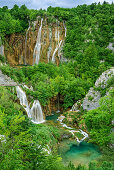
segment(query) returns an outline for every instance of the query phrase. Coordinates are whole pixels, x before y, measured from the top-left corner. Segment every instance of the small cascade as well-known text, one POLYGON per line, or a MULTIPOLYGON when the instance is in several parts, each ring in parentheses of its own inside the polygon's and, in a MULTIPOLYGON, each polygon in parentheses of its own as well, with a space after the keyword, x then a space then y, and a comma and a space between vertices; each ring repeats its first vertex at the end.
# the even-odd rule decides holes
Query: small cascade
POLYGON ((29 21, 29 26, 26 32, 25 43, 25 59, 24 63, 26 66, 26 59, 27 47, 27 37, 30 27, 30 23, 29 21))
POLYGON ((36 124, 40 123, 42 123, 46 120, 43 119, 43 114, 41 106, 38 100, 35 100, 31 109, 31 114, 33 124, 34 123, 38 123, 36 124))
POLYGON ((30 106, 28 104, 27 98, 25 93, 19 86, 16 87, 17 95, 18 99, 19 97, 20 103, 26 111, 29 118, 31 118, 33 123, 39 124, 44 122, 45 120, 43 118, 43 114, 41 106, 39 101, 37 100, 35 100, 31 109, 30 110, 30 106))
POLYGON ((50 27, 49 29, 49 42, 50 42, 47 55, 48 61, 49 64, 50 58, 52 47, 52 31, 50 27))
POLYGON ((33 64, 38 64, 39 62, 40 56, 41 42, 41 37, 42 27, 43 17, 41 20, 41 25, 38 32, 37 41, 34 49, 33 58, 33 64), (34 61, 35 59, 35 63, 34 61))
POLYGON ((64 127, 70 130, 68 131, 73 134, 71 135, 75 136, 75 132, 76 134, 77 132, 83 135, 84 136, 80 141, 77 136, 76 138, 77 142, 80 143, 85 140, 88 136, 88 134, 80 129, 78 130, 80 131, 77 131, 72 128, 67 126, 66 124, 62 123, 62 122, 65 117, 66 116, 62 116, 62 114, 57 120, 59 121, 63 128, 64 127))

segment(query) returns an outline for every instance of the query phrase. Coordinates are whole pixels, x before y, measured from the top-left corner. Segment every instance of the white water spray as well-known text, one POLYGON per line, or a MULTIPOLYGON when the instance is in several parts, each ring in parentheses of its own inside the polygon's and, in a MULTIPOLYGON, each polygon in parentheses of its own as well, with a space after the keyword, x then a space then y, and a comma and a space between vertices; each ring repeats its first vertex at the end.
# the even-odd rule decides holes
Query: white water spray
POLYGON ((78 130, 80 131, 77 131, 72 128, 67 126, 66 124, 62 123, 62 122, 65 117, 66 116, 62 116, 62 114, 57 120, 59 121, 62 126, 70 130, 68 131, 71 133, 73 134, 71 135, 75 136, 75 132, 76 134, 77 132, 82 134, 84 136, 80 141, 77 136, 76 138, 77 142, 80 143, 85 140, 88 136, 88 134, 80 129, 78 130))
POLYGON ((23 64, 26 64, 26 59, 27 47, 27 37, 30 27, 30 23, 29 21, 29 26, 26 32, 25 43, 25 63, 23 64))
POLYGON ((59 44, 59 46, 58 44, 54 51, 52 58, 52 63, 55 63, 55 56, 57 52, 61 46, 62 42, 62 39, 59 44))
POLYGON ((63 21, 63 25, 65 30, 65 38, 67 34, 67 29, 65 23, 63 21))
POLYGON ((43 19, 41 19, 41 25, 38 32, 37 41, 34 49, 33 58, 33 64, 38 64, 40 59, 40 55, 41 43, 41 37, 42 25, 43 19), (35 59, 35 63, 34 61, 35 59))
POLYGON ((49 30, 49 42, 50 42, 47 55, 48 61, 49 64, 50 58, 52 47, 52 43, 51 45, 52 41, 52 31, 50 27, 49 30))
POLYGON ((40 104, 38 100, 35 100, 31 109, 31 114, 32 122, 35 123, 43 123, 44 122, 42 109, 40 104))
POLYGON ((31 109, 30 110, 30 106, 28 104, 27 98, 25 93, 19 86, 16 87, 17 95, 18 99, 19 97, 20 103, 26 111, 29 118, 31 118, 33 123, 39 124, 44 122, 45 120, 43 118, 43 114, 41 106, 39 101, 37 100, 35 100, 31 109))

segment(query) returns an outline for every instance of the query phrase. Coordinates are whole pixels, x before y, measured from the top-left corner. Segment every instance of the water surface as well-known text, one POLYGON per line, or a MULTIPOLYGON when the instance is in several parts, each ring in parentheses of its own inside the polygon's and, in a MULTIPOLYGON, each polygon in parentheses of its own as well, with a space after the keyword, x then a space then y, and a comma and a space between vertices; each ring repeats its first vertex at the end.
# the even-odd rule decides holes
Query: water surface
POLYGON ((78 145, 79 144, 68 143, 68 142, 67 140, 67 144, 62 144, 59 149, 59 154, 60 154, 65 165, 69 165, 68 164, 70 161, 76 166, 80 164, 84 165, 88 165, 88 163, 94 160, 96 160, 100 158, 101 154, 98 147, 90 143, 83 142, 78 145))

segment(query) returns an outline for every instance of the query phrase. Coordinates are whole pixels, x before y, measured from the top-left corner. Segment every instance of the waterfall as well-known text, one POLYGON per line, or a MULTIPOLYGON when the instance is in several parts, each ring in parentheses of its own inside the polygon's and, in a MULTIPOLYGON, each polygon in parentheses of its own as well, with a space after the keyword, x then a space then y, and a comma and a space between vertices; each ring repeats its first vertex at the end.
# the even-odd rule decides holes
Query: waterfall
POLYGON ((63 21, 63 25, 65 30, 65 38, 67 34, 67 29, 65 23, 63 21))
POLYGON ((4 56, 4 46, 2 45, 2 41, 0 36, 0 55, 4 56))
POLYGON ((42 109, 40 104, 38 100, 35 100, 31 109, 31 115, 33 124, 34 123, 43 123, 44 122, 42 109))
POLYGON ((59 49, 61 47, 62 41, 62 39, 60 42, 56 47, 53 54, 52 59, 52 63, 55 63, 55 57, 56 53, 59 49))
POLYGON ((52 47, 51 42, 52 44, 51 40, 52 42, 52 31, 50 27, 49 30, 49 42, 50 42, 47 55, 48 60, 48 64, 49 62, 51 53, 52 47))
POLYGON ((43 19, 41 19, 41 25, 39 29, 36 43, 33 54, 33 64, 38 64, 39 62, 40 56, 41 42, 41 37, 42 25, 43 19), (35 63, 34 61, 35 58, 35 63))
POLYGON ((58 50, 58 57, 60 57, 60 50, 59 50, 61 46, 62 42, 62 39, 59 43, 60 37, 59 25, 59 21, 56 20, 56 27, 55 36, 55 40, 59 40, 57 42, 57 44, 52 56, 52 63, 55 63, 55 56, 58 50))
POLYGON ((30 27, 30 23, 29 21, 29 26, 26 32, 25 43, 25 63, 24 63, 26 66, 26 59, 27 47, 27 37, 30 27))
POLYGON ((27 99, 25 92, 18 86, 16 87, 17 95, 18 99, 19 97, 20 103, 22 106, 23 106, 27 113, 28 117, 32 117, 30 115, 30 110, 27 99))
POLYGON ((56 21, 56 25, 55 36, 55 40, 59 39, 58 38, 58 33, 57 28, 58 24, 57 26, 57 19, 56 21))
POLYGON ((16 87, 17 95, 18 99, 19 97, 20 103, 26 111, 29 118, 31 118, 33 123, 39 124, 44 122, 45 120, 43 118, 43 114, 41 106, 39 101, 37 100, 35 100, 31 109, 30 110, 30 106, 28 104, 27 98, 25 93, 19 86, 16 87))
POLYGON ((60 36, 59 25, 59 20, 58 22, 58 45, 59 43, 60 36))
POLYGON ((66 116, 62 116, 62 114, 57 120, 59 121, 63 128, 64 127, 70 130, 68 131, 73 134, 71 135, 75 136, 75 132, 76 134, 77 132, 83 135, 84 136, 80 141, 77 136, 76 138, 77 142, 80 143, 85 140, 88 136, 88 134, 80 129, 78 130, 80 131, 77 131, 72 128, 67 126, 66 124, 62 123, 62 122, 65 117, 66 116))

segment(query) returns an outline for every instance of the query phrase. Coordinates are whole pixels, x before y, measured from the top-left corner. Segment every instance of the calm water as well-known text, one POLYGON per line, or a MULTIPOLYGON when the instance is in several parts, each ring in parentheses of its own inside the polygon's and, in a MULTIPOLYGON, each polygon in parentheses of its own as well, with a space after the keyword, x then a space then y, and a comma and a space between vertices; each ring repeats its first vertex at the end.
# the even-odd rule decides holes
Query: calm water
POLYGON ((73 144, 67 143, 65 146, 63 143, 61 147, 60 145, 59 151, 59 155, 60 153, 64 163, 65 164, 67 165, 70 161, 75 165, 77 166, 79 164, 86 164, 86 165, 93 160, 97 160, 101 155, 100 151, 99 151, 98 147, 92 144, 86 143, 87 142, 84 142, 80 143, 80 145, 73 144), (65 147, 67 148, 64 148, 65 147))
POLYGON ((55 123, 60 115, 60 113, 54 113, 53 115, 47 116, 46 115, 46 120, 53 120, 55 123))

